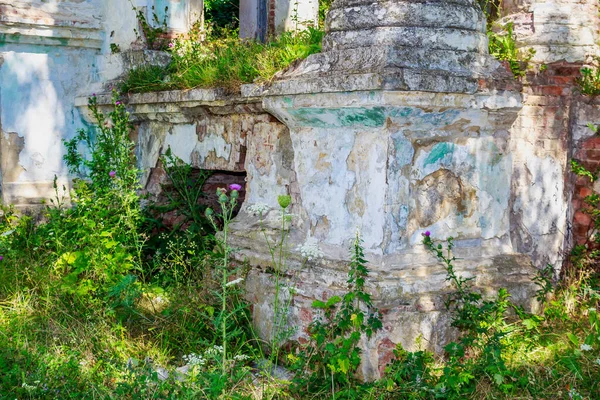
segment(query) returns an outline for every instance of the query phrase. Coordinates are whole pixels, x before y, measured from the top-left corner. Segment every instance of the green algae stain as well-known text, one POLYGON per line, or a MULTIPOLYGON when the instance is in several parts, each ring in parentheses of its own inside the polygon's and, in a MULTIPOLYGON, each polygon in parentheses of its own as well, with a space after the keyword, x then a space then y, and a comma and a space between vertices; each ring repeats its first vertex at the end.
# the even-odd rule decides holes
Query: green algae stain
POLYGON ((443 159, 448 155, 454 153, 454 144, 450 143, 439 143, 434 146, 424 162, 424 165, 434 164, 443 159))
POLYGON ((380 127, 384 126, 386 118, 385 113, 385 108, 381 107, 375 107, 373 108, 340 108, 336 109, 314 108, 306 108, 292 109, 288 110, 289 114, 296 119, 301 124, 309 127, 320 128, 351 127, 380 127))

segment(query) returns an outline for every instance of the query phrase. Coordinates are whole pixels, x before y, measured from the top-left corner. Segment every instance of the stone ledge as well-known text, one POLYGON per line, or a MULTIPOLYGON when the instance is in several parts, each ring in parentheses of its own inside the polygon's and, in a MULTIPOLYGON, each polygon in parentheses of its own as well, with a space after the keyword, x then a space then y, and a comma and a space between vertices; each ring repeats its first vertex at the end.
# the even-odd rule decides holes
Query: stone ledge
POLYGON ((317 73, 318 63, 314 67, 310 64, 315 59, 308 59, 305 63, 300 64, 296 70, 291 70, 284 74, 282 79, 273 82, 265 91, 265 96, 299 95, 307 93, 319 94, 324 93, 375 91, 391 91, 419 92, 468 94, 485 93, 501 93, 518 92, 521 84, 505 71, 501 71, 500 64, 496 63, 498 73, 494 73, 494 77, 481 74, 459 75, 441 70, 424 70, 405 68, 385 68, 382 72, 364 73, 355 73, 336 71, 317 73))
MULTIPOLYGON (((257 113, 264 112, 261 105, 262 98, 250 95, 256 88, 247 87, 247 97, 240 94, 229 94, 226 90, 218 88, 214 89, 196 89, 141 93, 136 93, 120 97, 121 101, 127 104, 134 120, 150 120, 157 119, 158 115, 167 114, 172 116, 179 114, 177 119, 181 122, 189 120, 194 113, 195 108, 201 107, 215 114, 244 113, 257 113)), ((88 121, 93 121, 88 108, 88 97, 80 96, 75 99, 75 106, 81 110, 88 121)), ((112 94, 97 94, 97 103, 100 109, 109 109, 112 104, 112 94)))
POLYGON ((61 46, 101 49, 103 41, 103 34, 100 20, 95 15, 97 11, 91 6, 86 3, 34 4, 26 2, 0 0, 0 39, 7 43, 61 46))

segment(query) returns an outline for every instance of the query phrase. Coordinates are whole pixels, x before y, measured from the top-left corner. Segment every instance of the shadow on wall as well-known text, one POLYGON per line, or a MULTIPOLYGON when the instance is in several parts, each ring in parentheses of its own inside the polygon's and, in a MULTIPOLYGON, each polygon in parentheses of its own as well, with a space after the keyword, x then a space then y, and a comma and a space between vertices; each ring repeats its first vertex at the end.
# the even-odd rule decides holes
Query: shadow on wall
MULTIPOLYGON (((62 140, 72 138, 77 130, 87 126, 73 105, 78 89, 88 85, 98 49, 88 47, 81 41, 65 39, 63 19, 77 9, 72 2, 53 2, 41 4, 36 8, 16 8, 15 17, 39 31, 24 38, 17 34, 0 43, 0 88, 1 165, 3 202, 22 206, 41 204, 42 200, 54 197, 53 179, 57 176, 59 184, 68 186, 69 179, 67 170, 62 159, 65 152, 62 140), (39 19, 29 22, 37 15, 39 19)), ((73 21, 73 29, 77 29, 78 21, 73 21)), ((86 4, 86 10, 92 9, 86 4)))

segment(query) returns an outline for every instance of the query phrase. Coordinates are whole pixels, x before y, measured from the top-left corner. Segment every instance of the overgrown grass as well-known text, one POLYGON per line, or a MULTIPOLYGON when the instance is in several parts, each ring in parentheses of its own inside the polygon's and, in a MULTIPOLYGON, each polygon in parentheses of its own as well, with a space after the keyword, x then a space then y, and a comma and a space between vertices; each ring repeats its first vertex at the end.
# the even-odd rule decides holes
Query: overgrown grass
POLYGON ((216 308, 221 306, 221 299, 215 295, 221 284, 211 272, 221 252, 198 215, 197 197, 202 179, 191 180, 190 169, 180 165, 171 156, 164 159, 169 176, 178 180, 172 199, 180 205, 184 219, 195 226, 179 234, 161 235, 153 240, 147 240, 156 233, 154 224, 145 224, 138 194, 139 183, 129 135, 129 117, 122 104, 114 100, 114 110, 106 116, 98 110, 92 97, 90 107, 99 124, 94 132, 82 132, 67 144, 66 162, 72 172, 82 174, 71 193, 72 207, 63 204, 63 189, 56 187, 57 198, 46 208, 42 219, 37 221, 27 216, 17 216, 11 207, 3 207, 0 221, 0 398, 101 398, 214 398, 227 395, 247 374, 247 359, 230 361, 222 373, 215 373, 214 355, 201 375, 190 372, 194 379, 185 379, 185 373, 175 374, 174 368, 185 364, 184 355, 217 353, 224 340, 230 350, 221 354, 228 358, 241 353, 252 359, 257 348, 253 344, 246 304, 233 288, 227 291, 228 300, 222 312, 228 313, 227 337, 221 335, 222 324, 214 319, 216 308), (88 146, 88 157, 77 152, 81 145, 88 146), (163 374, 168 367, 171 376, 163 374))
POLYGON ((121 90, 128 93, 179 89, 223 87, 231 91, 239 90, 240 85, 255 82, 266 82, 272 79, 277 72, 284 69, 297 60, 303 59, 312 54, 320 52, 323 31, 312 28, 296 33, 286 33, 266 43, 236 38, 236 31, 225 35, 202 41, 197 38, 176 40, 172 47, 173 60, 168 67, 144 66, 131 71, 121 90))

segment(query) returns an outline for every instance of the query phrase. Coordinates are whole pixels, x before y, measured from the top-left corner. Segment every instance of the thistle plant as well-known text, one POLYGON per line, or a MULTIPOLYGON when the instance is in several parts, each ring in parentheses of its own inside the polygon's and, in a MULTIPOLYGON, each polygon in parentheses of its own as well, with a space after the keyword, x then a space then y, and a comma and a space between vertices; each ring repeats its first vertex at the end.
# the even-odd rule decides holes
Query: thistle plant
MULTIPOLYGON (((264 223, 264 216, 269 212, 270 208, 267 204, 255 204, 248 207, 248 211, 259 215, 260 227, 269 251, 271 258, 275 291, 273 308, 274 312, 273 321, 273 328, 269 345, 270 363, 277 365, 281 345, 293 334, 293 329, 287 327, 287 323, 291 305, 296 288, 294 276, 288 277, 288 284, 284 286, 282 281, 287 273, 287 263, 289 256, 289 246, 288 241, 289 229, 293 216, 288 211, 291 204, 291 195, 282 195, 277 197, 281 212, 280 223, 280 235, 277 241, 271 240, 267 234, 264 223), (284 295, 283 289, 287 289, 287 296, 284 295)), ((323 253, 319 250, 318 243, 313 239, 309 239, 304 245, 300 245, 297 249, 303 257, 302 270, 308 262, 323 257, 323 253)))
POLYGON ((227 348, 230 334, 228 331, 228 320, 231 320, 239 309, 235 307, 232 311, 228 310, 228 301, 235 290, 236 285, 243 280, 240 278, 230 281, 231 277, 235 276, 238 271, 232 267, 230 262, 232 250, 229 246, 228 242, 229 230, 229 225, 233 217, 234 208, 236 208, 239 196, 240 185, 234 184, 229 186, 229 191, 224 188, 217 189, 218 201, 221 209, 220 213, 215 215, 215 213, 211 208, 207 208, 205 214, 215 230, 219 231, 217 220, 218 218, 222 224, 221 234, 217 241, 221 248, 222 254, 221 260, 216 269, 220 279, 220 292, 216 295, 220 300, 221 309, 217 316, 216 320, 220 330, 222 351, 221 354, 221 372, 223 378, 227 373, 227 348))
POLYGON ((53 207, 48 208, 48 224, 44 225, 49 237, 53 237, 58 258, 54 268, 63 278, 62 286, 66 292, 77 295, 102 294, 112 298, 113 303, 131 304, 131 298, 139 292, 137 274, 142 272, 142 259, 141 252, 145 238, 140 234, 141 214, 140 198, 137 192, 140 187, 139 176, 134 154, 134 145, 129 136, 132 127, 125 107, 113 92, 113 109, 106 115, 99 109, 95 95, 89 99, 89 108, 98 126, 93 129, 80 130, 72 140, 65 141, 66 151, 64 159, 70 172, 80 178, 75 180, 71 194, 72 208, 63 208, 56 182, 55 187, 57 199, 53 207))
MULTIPOLYGON (((281 277, 282 271, 286 271, 287 257, 288 259, 286 242, 287 244, 288 231, 286 228, 292 217, 292 216, 286 212, 291 203, 291 196, 287 195, 278 196, 278 203, 281 209, 281 218, 280 223, 281 233, 278 241, 274 242, 267 235, 264 224, 264 216, 271 208, 265 204, 254 204, 248 208, 249 211, 259 215, 260 227, 265 239, 270 254, 274 276, 275 293, 274 304, 274 316, 272 336, 270 343, 270 361, 276 365, 278 357, 280 344, 284 341, 286 335, 282 330, 283 325, 287 319, 289 307, 281 307, 281 277)), ((289 288, 288 306, 293 294, 293 289, 289 288)))

